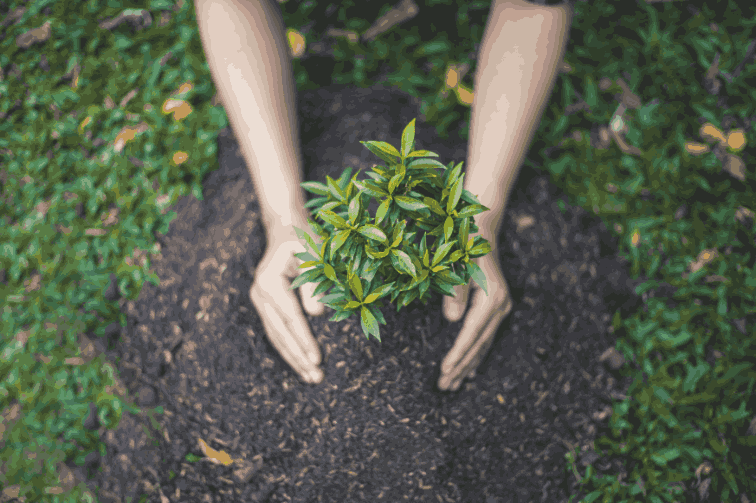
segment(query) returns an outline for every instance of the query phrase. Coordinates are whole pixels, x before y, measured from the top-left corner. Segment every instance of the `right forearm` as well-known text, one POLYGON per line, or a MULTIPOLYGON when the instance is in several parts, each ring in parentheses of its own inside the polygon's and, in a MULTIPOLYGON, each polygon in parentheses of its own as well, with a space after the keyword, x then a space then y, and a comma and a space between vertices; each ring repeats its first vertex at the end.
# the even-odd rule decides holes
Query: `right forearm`
POLYGON ((296 105, 295 86, 282 17, 273 4, 267 0, 197 0, 196 5, 200 36, 213 79, 249 170, 261 207, 263 223, 269 238, 275 228, 300 224, 307 219, 305 194, 301 187, 303 163, 300 149, 296 105))

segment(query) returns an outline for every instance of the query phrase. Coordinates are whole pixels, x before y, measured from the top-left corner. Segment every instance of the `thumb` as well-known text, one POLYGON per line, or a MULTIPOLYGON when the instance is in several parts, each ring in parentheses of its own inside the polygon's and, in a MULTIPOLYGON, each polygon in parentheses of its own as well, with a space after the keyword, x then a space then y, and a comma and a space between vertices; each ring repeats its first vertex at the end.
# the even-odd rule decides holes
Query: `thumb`
POLYGON ((455 295, 455 297, 444 296, 443 301, 443 314, 446 319, 451 322, 457 322, 463 317, 467 304, 469 289, 469 284, 463 285, 455 285, 453 288, 455 295))
MULTIPOLYGON (((324 313, 324 304, 319 302, 324 296, 324 292, 315 296, 314 293, 319 284, 309 282, 300 286, 299 291, 303 306, 307 313, 312 316, 322 316, 324 313)), ((298 275, 315 268, 310 266, 309 268, 298 269, 298 275)), ((303 261, 297 258, 296 261, 298 266, 304 263, 303 261)))
MULTIPOLYGON (((287 262, 285 274, 287 277, 293 279, 315 267, 303 268, 298 268, 305 262, 294 255, 298 253, 302 253, 307 251, 302 243, 298 241, 289 241, 284 243, 276 249, 276 254, 285 254, 287 262)), ((312 316, 321 316, 324 312, 324 304, 318 302, 325 294, 312 295, 319 284, 313 283, 306 283, 298 288, 304 310, 312 316)))
POLYGON ((324 296, 323 292, 314 297, 314 292, 318 285, 314 283, 306 283, 300 287, 299 291, 305 311, 312 316, 322 316, 324 313, 324 303, 319 302, 324 296))

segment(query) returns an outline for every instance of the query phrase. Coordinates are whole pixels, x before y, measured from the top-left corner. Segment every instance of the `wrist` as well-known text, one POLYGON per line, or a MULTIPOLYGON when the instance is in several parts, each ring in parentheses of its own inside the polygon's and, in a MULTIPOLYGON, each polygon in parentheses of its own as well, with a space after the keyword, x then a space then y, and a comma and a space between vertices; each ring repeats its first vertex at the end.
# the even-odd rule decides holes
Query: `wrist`
POLYGON ((300 240, 296 232, 296 227, 305 231, 305 232, 312 233, 307 220, 311 218, 306 209, 302 208, 298 209, 292 209, 287 216, 287 218, 278 218, 271 222, 269 222, 265 225, 266 235, 269 242, 285 240, 300 240))

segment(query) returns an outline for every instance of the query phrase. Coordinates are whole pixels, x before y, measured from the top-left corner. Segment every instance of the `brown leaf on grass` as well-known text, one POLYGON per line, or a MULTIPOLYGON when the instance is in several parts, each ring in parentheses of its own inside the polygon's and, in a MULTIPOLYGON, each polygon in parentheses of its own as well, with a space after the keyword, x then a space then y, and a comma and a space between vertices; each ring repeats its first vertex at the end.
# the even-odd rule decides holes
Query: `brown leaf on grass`
POLYGON ((416 3, 412 0, 401 0, 395 7, 375 21, 375 22, 362 36, 363 41, 370 41, 382 33, 387 31, 394 26, 413 18, 418 14, 419 9, 416 3))
POLYGON ((18 36, 16 40, 16 45, 22 49, 26 49, 35 43, 42 44, 50 38, 51 32, 51 23, 49 20, 37 28, 32 29, 18 36))
POLYGON ((208 459, 210 461, 215 464, 221 464, 227 466, 234 462, 228 454, 224 451, 217 451, 208 446, 206 442, 202 439, 198 439, 199 444, 202 452, 208 459))
POLYGON ((723 165, 723 170, 727 172, 734 177, 741 181, 745 181, 745 164, 739 156, 732 154, 727 153, 723 165))
POLYGON ((642 104, 640 97, 632 91, 622 78, 617 79, 617 83, 623 90, 623 94, 617 98, 625 107, 635 109, 639 109, 642 104))
POLYGON ((123 12, 113 19, 100 22, 99 27, 103 29, 110 30, 115 28, 125 21, 128 21, 135 29, 139 30, 151 26, 152 22, 152 18, 148 10, 144 9, 140 9, 138 10, 133 10, 128 13, 123 12))

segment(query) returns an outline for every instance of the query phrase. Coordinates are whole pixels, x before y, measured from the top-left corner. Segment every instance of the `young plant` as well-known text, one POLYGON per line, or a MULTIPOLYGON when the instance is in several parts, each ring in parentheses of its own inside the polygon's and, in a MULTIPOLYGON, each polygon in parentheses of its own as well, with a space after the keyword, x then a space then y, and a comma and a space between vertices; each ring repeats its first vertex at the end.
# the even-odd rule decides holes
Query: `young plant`
POLYGON ((448 296, 454 296, 453 286, 466 284, 472 279, 487 293, 485 274, 471 259, 488 254, 491 250, 490 243, 480 236, 468 236, 479 231, 472 217, 490 209, 480 204, 473 194, 463 188, 462 163, 446 166, 433 159, 419 159, 439 156, 431 151, 414 151, 415 118, 403 131, 400 151, 386 142, 366 141, 360 143, 386 162, 386 166, 375 166, 369 174, 373 181, 356 181, 357 173, 349 180, 352 168, 347 168, 337 182, 327 176, 327 185, 315 182, 302 182, 302 188, 323 197, 310 201, 305 207, 316 207, 313 213, 326 223, 323 227, 312 221, 308 222, 313 231, 325 240, 317 244, 301 229, 295 228, 298 236, 306 241, 314 256, 309 253, 295 254, 304 262, 299 268, 315 267, 299 275, 291 285, 290 290, 309 282, 319 283, 314 295, 334 290, 319 301, 337 311, 329 321, 340 321, 359 311, 363 330, 367 337, 372 334, 380 341, 379 323, 386 324, 379 308, 384 307, 379 300, 389 294, 399 310, 417 298, 427 305, 429 288, 448 296), (366 209, 370 197, 382 201, 373 220, 366 209), (413 243, 418 230, 424 230, 419 248, 413 243), (426 243, 426 235, 437 237, 430 251, 426 243), (439 167, 444 170, 443 176, 435 172, 439 167))

